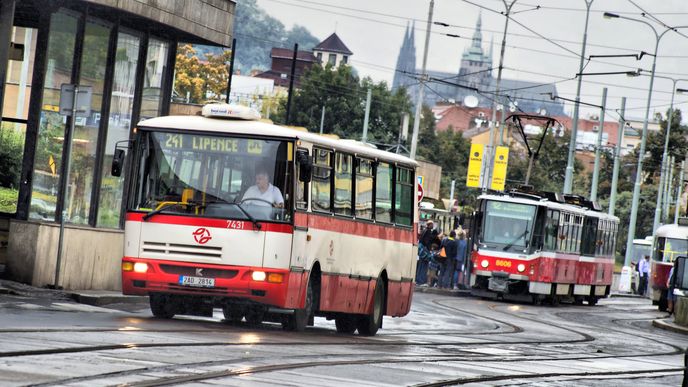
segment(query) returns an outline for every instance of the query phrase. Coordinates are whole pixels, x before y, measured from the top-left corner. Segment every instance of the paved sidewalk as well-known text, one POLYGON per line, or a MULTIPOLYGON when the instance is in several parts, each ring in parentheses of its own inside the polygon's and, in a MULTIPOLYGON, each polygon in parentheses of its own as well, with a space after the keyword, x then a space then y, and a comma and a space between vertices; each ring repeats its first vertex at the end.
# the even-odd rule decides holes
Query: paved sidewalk
POLYGON ((5 294, 28 297, 58 299, 70 299, 79 303, 98 306, 120 303, 148 303, 148 297, 142 296, 130 296, 124 295, 119 291, 93 290, 67 290, 36 287, 8 280, 0 280, 0 295, 5 294))

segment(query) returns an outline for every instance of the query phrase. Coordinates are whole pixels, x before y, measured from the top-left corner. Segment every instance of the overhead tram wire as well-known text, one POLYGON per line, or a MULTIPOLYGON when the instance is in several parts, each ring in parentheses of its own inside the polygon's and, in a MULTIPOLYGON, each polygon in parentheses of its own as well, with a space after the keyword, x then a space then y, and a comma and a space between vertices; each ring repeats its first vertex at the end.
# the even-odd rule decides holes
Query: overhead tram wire
POLYGON ((671 26, 668 25, 655 16, 648 12, 640 6, 636 4, 633 0, 628 0, 628 2, 629 2, 637 8, 642 11, 642 16, 644 17, 648 17, 663 27, 667 29, 671 29, 674 32, 681 36, 685 38, 688 38, 688 36, 681 32, 671 26))
MULTIPOLYGON (((290 3, 286 1, 307 2, 304 0, 265 0, 282 4, 294 6, 326 13, 332 13, 343 16, 401 28, 406 28, 407 26, 381 20, 343 13, 335 12, 325 9, 290 3)), ((321 6, 337 8, 350 10, 355 12, 377 14, 393 18, 401 19, 409 21, 425 21, 422 19, 410 18, 353 8, 336 6, 319 3, 321 6)), ((508 48, 513 48, 550 55, 564 57, 568 56, 530 48, 526 47, 507 45, 508 48)), ((556 43, 558 40, 545 37, 541 34, 535 32, 535 36, 522 35, 525 37, 529 37, 542 39, 559 46, 572 53, 573 51, 556 43)), ((595 62, 634 70, 634 66, 628 66, 615 63, 595 60, 595 62)), ((633 52, 638 51, 628 48, 622 48, 598 45, 601 48, 605 48, 621 50, 625 52, 633 52)), ((477 4, 467 0, 460 0, 495 13, 500 12, 477 4)), ((437 31, 431 31, 432 34, 442 36, 449 36, 456 38, 453 34, 449 34, 437 31)), ((465 40, 471 40, 471 38, 459 36, 458 38, 465 40)), ((566 43, 576 44, 577 42, 559 40, 566 43)), ((421 27, 414 29, 424 33, 424 31, 421 27)), ((460 27, 464 29, 470 27, 460 27)), ((524 25, 517 21, 515 21, 519 24, 524 25)), ((317 3, 311 1, 310 3, 317 3)), ((597 46, 592 44, 590 46, 597 46)))

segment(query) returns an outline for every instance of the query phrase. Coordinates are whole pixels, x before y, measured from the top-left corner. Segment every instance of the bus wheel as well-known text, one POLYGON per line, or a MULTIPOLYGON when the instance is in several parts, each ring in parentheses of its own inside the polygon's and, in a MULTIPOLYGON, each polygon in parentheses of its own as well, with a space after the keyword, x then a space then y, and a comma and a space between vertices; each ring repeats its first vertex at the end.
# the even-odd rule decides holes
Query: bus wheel
POLYGON ((149 297, 150 308, 153 315, 158 318, 171 319, 175 314, 174 306, 172 302, 166 295, 158 294, 150 294, 149 297))
POLYGON ((356 319, 353 315, 344 314, 340 317, 336 317, 335 320, 336 329, 338 333, 347 334, 353 334, 357 327, 356 319))
POLYGON ((382 323, 384 311, 385 290, 383 281, 379 278, 375 287, 374 301, 373 310, 371 314, 360 317, 357 326, 359 334, 366 336, 374 336, 377 332, 382 323))
POLYGON ((262 308, 258 307, 252 307, 247 310, 245 314, 246 322, 250 325, 259 325, 262 323, 264 316, 265 312, 262 308))
POLYGON ((283 322, 283 328, 287 330, 299 332, 303 332, 308 324, 308 323, 313 312, 313 301, 314 297, 313 293, 313 279, 310 279, 307 287, 305 304, 303 309, 295 309, 293 314, 288 316, 285 322, 283 322))
POLYGON ((224 317, 227 322, 233 323, 237 323, 241 322, 244 316, 244 313, 242 309, 236 306, 232 305, 224 305, 222 309, 223 311, 224 317))
POLYGON ((594 296, 588 296, 587 298, 587 302, 589 306, 593 306, 597 304, 598 300, 598 298, 594 296))

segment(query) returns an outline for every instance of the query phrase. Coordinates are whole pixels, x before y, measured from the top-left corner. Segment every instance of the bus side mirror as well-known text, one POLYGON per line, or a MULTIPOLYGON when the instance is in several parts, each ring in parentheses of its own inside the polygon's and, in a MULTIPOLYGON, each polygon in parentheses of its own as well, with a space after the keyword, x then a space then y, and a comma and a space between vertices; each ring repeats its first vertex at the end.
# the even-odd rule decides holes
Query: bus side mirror
POLYGON ((122 149, 115 149, 112 162, 111 169, 111 175, 117 177, 121 176, 123 166, 125 157, 125 151, 122 149))
POLYGON ((296 159, 299 165, 299 181, 307 183, 311 181, 312 167, 312 162, 307 149, 298 149, 296 155, 296 159))

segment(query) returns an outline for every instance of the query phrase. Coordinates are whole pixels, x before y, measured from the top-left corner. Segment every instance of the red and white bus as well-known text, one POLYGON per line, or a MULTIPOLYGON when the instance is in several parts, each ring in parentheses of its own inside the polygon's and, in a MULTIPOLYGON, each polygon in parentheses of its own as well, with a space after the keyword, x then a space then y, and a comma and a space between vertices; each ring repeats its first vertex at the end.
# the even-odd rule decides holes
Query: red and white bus
POLYGON ((652 290, 651 297, 654 305, 658 305, 660 311, 667 311, 667 282, 669 277, 669 273, 675 259, 680 256, 688 256, 688 218, 679 218, 677 224, 668 224, 658 227, 654 235, 653 250, 651 256, 650 279, 648 286, 648 291, 652 290))
POLYGON ((471 287, 473 293, 480 296, 520 299, 538 303, 546 299, 555 303, 562 299, 568 299, 580 303, 584 300, 593 305, 601 298, 609 294, 613 276, 615 244, 618 227, 618 218, 602 213, 594 204, 580 197, 543 192, 515 190, 506 194, 486 194, 479 197, 478 210, 475 215, 473 239, 471 287))
MULTIPOLYGON (((203 107, 203 116, 173 116, 150 119, 139 123, 131 150, 124 255, 122 262, 122 286, 124 295, 149 295, 152 314, 169 319, 176 314, 211 315, 214 307, 222 308, 226 319, 256 324, 265 321, 281 322, 286 329, 303 330, 317 315, 335 320, 338 332, 374 335, 382 323, 382 316, 405 316, 410 310, 417 253, 415 225, 417 221, 415 161, 352 140, 339 140, 259 121, 247 109, 217 104, 203 107), (268 175, 270 193, 260 198, 246 198, 249 187, 256 193, 256 174, 268 175), (282 196, 283 204, 276 199, 275 190, 282 196)), ((122 162, 121 154, 115 156, 115 165, 122 162)))

